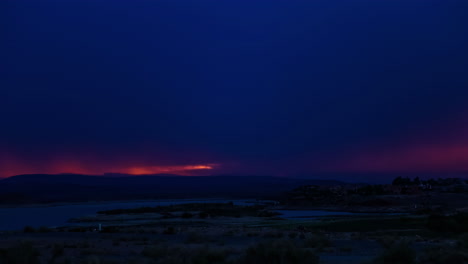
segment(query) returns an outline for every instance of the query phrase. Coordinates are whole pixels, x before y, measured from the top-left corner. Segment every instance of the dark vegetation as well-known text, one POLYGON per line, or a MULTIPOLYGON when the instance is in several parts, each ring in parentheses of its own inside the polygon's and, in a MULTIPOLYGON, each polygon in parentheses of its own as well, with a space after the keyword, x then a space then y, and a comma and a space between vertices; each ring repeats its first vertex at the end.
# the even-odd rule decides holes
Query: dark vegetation
POLYGON ((463 242, 467 236, 463 236, 458 239, 459 244, 455 245, 444 244, 446 245, 431 246, 427 247, 420 251, 416 250, 409 240, 395 239, 389 243, 383 244, 384 250, 380 255, 376 257, 372 263, 377 264, 393 264, 391 263, 408 264, 464 264, 468 263, 468 247, 463 242))
MULTIPOLYGON (((75 242, 52 242, 48 245, 27 243, 20 243, 0 250, 0 264, 22 264, 55 263, 86 264, 90 263, 121 264, 126 263, 199 264, 210 263, 227 264, 272 263, 284 264, 320 263, 320 255, 331 252, 342 252, 336 254, 361 254, 354 253, 362 240, 375 240, 383 247, 369 263, 380 264, 394 263, 407 264, 439 264, 452 263, 457 264, 468 263, 468 233, 465 229, 441 230, 435 227, 442 225, 466 226, 466 214, 456 214, 443 216, 399 216, 326 219, 298 225, 288 221, 280 221, 278 227, 266 229, 253 227, 234 229, 224 226, 226 230, 216 235, 202 230, 210 230, 208 226, 198 229, 179 225, 147 227, 137 226, 131 227, 121 226, 107 227, 97 236, 88 236, 89 232, 83 234, 83 238, 75 242), (334 234, 347 234, 355 234, 352 244, 338 246, 333 238, 334 234), (133 250, 124 257, 119 257, 118 251, 139 246, 139 250, 133 250), (244 241, 241 247, 231 243, 240 239, 244 241), (112 243, 102 243, 103 239, 111 239, 112 243), (246 243, 247 239, 254 239, 255 243, 246 243), (424 241, 440 241, 428 243, 424 241)), ((48 229, 53 234, 67 231, 48 229)), ((45 235, 48 233, 37 233, 38 229, 31 235, 45 235)))
POLYGON ((417 257, 416 251, 410 247, 409 243, 405 241, 399 241, 389 245, 388 245, 381 255, 377 257, 374 261, 375 264, 392 264, 396 263, 401 264, 415 264, 417 257))
POLYGON ((440 194, 449 194, 447 204, 467 205, 467 200, 452 201, 453 197, 463 197, 465 181, 457 179, 424 180, 399 177, 390 185, 352 185, 322 186, 308 185, 296 188, 287 194, 283 206, 287 208, 291 205, 315 205, 345 205, 349 208, 365 207, 391 209, 403 205, 413 209, 402 215, 387 214, 383 215, 332 216, 319 219, 281 220, 270 205, 258 205, 240 206, 233 203, 195 203, 103 211, 95 216, 90 216, 83 222, 72 222, 70 227, 54 228, 42 227, 38 228, 26 227, 18 233, 20 238, 6 247, 4 242, 17 234, 0 234, 0 264, 124 264, 254 264, 258 263, 285 264, 304 264, 325 263, 327 256, 341 256, 350 255, 369 264, 461 264, 468 263, 468 213, 461 207, 452 206, 450 210, 431 207, 432 202, 442 200, 440 194), (132 217, 140 220, 148 217, 152 221, 133 223, 124 222, 132 217), (105 219, 101 232, 96 231, 94 221, 105 219), (47 241, 46 236, 59 237, 57 241, 47 241), (36 242, 20 242, 25 238, 32 238, 36 242), (69 236, 77 240, 63 240, 69 236), (361 254, 368 257, 361 259, 361 254))
POLYGON ((143 207, 131 209, 119 209, 103 211, 98 212, 99 214, 108 215, 135 214, 156 213, 161 214, 167 217, 177 217, 176 212, 184 212, 178 215, 179 217, 188 219, 197 216, 200 218, 215 217, 245 217, 249 216, 256 217, 272 217, 280 214, 266 210, 266 206, 262 205, 243 206, 235 205, 231 202, 229 203, 194 203, 152 207, 143 207))
POLYGON ((467 206, 466 200, 468 200, 468 180, 457 178, 435 179, 421 180, 417 177, 413 179, 405 177, 398 177, 393 180, 392 184, 359 185, 355 184, 348 184, 332 186, 327 186, 309 185, 301 186, 289 192, 283 197, 282 202, 288 206, 347 207, 347 210, 372 210, 372 208, 380 210, 388 210, 404 212, 418 212, 423 214, 427 214, 467 206))
MULTIPOLYGON (((321 263, 321 252, 333 252, 333 242, 324 234, 319 233, 308 235, 307 239, 295 238, 273 238, 261 239, 257 242, 240 248, 229 246, 225 246, 216 241, 208 240, 203 233, 189 232, 186 241, 181 244, 170 243, 159 239, 155 240, 140 236, 124 237, 115 237, 111 247, 118 248, 117 252, 111 248, 103 248, 99 242, 106 237, 100 239, 75 243, 34 244, 27 242, 19 243, 7 248, 0 249, 0 264, 68 264, 121 264, 125 263, 166 264, 255 264, 259 263, 284 264, 316 264, 321 263), (120 249, 132 248, 137 244, 140 249, 136 251, 131 251, 129 255, 121 258, 115 258, 120 249)), ((468 236, 458 236, 456 244, 439 244, 417 249, 415 239, 392 237, 383 237, 380 241, 382 249, 373 259, 364 263, 375 264, 464 264, 468 262, 468 236)), ((354 247, 343 247, 338 250, 344 254, 353 254, 354 247)), ((355 244, 360 244, 357 239, 355 244)))
POLYGON ((263 242, 248 248, 243 256, 240 258, 238 263, 253 264, 263 263, 280 264, 319 264, 319 256, 311 249, 298 246, 291 241, 287 240, 273 240, 271 241, 263 242))
POLYGON ((393 232, 397 235, 399 232, 406 233, 411 232, 418 235, 441 236, 449 236, 464 233, 468 233, 468 213, 458 213, 453 215, 407 216, 387 216, 377 217, 373 216, 365 217, 356 217, 342 218, 334 220, 333 219, 301 224, 301 227, 306 230, 321 230, 329 232, 393 232))
POLYGON ((145 248, 142 252, 143 256, 150 259, 152 262, 150 263, 165 264, 221 264, 225 263, 228 256, 229 252, 225 250, 213 249, 205 246, 203 247, 192 248, 188 247, 172 247, 165 245, 158 245, 145 248))
POLYGON ((455 213, 457 214, 447 216, 445 215, 429 215, 427 222, 427 228, 434 231, 441 232, 458 232, 456 233, 468 232, 468 213, 455 213))
POLYGON ((40 264, 38 257, 40 255, 38 250, 30 243, 23 242, 8 248, 4 249, 0 249, 0 264, 40 264))
POLYGON ((52 229, 44 226, 38 227, 40 228, 35 228, 30 226, 26 226, 23 228, 23 232, 26 233, 47 233, 52 231, 52 229))

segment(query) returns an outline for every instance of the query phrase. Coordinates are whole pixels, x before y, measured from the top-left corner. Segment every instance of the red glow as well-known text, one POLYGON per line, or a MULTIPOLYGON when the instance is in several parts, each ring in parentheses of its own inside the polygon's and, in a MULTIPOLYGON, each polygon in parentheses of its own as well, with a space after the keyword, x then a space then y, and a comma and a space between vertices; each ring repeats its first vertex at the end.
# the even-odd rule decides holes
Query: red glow
POLYGON ((170 166, 158 166, 136 167, 132 167, 127 169, 123 169, 122 172, 123 173, 135 175, 153 174, 166 173, 173 173, 184 174, 184 172, 192 171, 197 170, 212 170, 215 166, 211 164, 212 165, 192 165, 170 166))
POLYGON ((85 162, 78 159, 56 159, 44 162, 32 162, 11 157, 12 156, 0 155, 0 177, 7 177, 22 174, 49 174, 72 173, 77 174, 100 175, 107 173, 118 173, 135 175, 154 174, 176 174, 189 176, 207 173, 205 171, 214 170, 220 166, 217 164, 197 164, 175 165, 142 165, 135 162, 122 162, 104 163, 96 161, 92 162, 85 162))
POLYGON ((373 150, 357 153, 335 166, 340 170, 347 171, 374 172, 451 172, 468 171, 468 145, 411 145, 391 149, 373 150))
POLYGON ((325 170, 364 172, 464 172, 468 171, 468 137, 466 136, 468 132, 468 125, 465 121, 468 113, 464 112, 442 122, 436 122, 432 126, 414 131, 408 131, 408 136, 400 138, 399 143, 383 142, 381 146, 375 146, 372 148, 364 148, 349 152, 339 160, 328 166, 325 170))

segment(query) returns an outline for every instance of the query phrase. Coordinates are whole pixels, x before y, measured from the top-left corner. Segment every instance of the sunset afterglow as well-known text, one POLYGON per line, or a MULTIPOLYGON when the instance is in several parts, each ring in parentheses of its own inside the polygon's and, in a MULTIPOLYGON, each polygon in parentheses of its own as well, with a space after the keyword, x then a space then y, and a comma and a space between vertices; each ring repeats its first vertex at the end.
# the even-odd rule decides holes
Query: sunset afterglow
POLYGON ((152 174, 171 173, 184 174, 197 170, 211 170, 213 169, 215 165, 209 164, 211 165, 192 165, 170 166, 156 166, 138 167, 134 167, 126 169, 120 170, 119 172, 128 174, 137 175, 152 174))
POLYGON ((227 1, 165 1, 35 1, 14 0, 6 2, 9 9, 4 24, 12 28, 5 30, 0 89, 0 178, 21 174, 66 173, 101 175, 107 173, 140 175, 151 174, 210 175, 311 177, 320 172, 464 171, 468 170, 468 46, 466 0, 420 1, 227 1))
POLYGON ((342 159, 342 161, 334 164, 331 169, 344 171, 367 172, 459 172, 468 171, 468 146, 464 145, 436 145, 414 145, 402 146, 388 149, 370 150, 354 153, 349 156, 342 159))
POLYGON ((108 173, 128 174, 133 175, 162 174, 170 174, 187 175, 185 176, 211 174, 210 171, 220 167, 219 164, 198 164, 176 165, 135 165, 118 162, 99 162, 89 163, 78 160, 80 159, 70 160, 57 160, 47 161, 39 163, 18 159, 3 156, 0 160, 0 178, 23 174, 53 174, 68 173, 79 174, 100 175, 108 173))

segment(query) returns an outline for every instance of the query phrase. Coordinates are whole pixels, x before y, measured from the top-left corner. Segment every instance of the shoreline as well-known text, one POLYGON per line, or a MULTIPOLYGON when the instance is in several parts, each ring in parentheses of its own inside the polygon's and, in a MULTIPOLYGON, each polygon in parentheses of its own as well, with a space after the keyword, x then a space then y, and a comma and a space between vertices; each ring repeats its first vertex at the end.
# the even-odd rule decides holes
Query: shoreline
POLYGON ((253 203, 251 204, 260 203, 275 202, 271 200, 245 199, 240 199, 236 198, 232 199, 219 197, 220 198, 176 198, 170 199, 166 198, 162 199, 153 199, 119 200, 94 201, 72 202, 64 202, 42 203, 18 204, 0 204, 0 209, 21 208, 42 208, 66 206, 91 205, 121 204, 134 203, 142 203, 163 202, 186 201, 228 201, 243 201, 246 203, 253 203))

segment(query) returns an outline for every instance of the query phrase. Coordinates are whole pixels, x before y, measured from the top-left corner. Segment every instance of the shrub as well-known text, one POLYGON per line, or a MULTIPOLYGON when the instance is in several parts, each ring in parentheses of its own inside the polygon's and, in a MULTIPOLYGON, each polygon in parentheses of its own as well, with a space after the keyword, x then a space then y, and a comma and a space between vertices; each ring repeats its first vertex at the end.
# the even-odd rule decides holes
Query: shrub
POLYGON ((324 234, 313 234, 313 235, 305 239, 304 244, 307 247, 321 249, 328 247, 330 247, 332 243, 331 242, 324 234))
POLYGON ((119 228, 115 226, 105 226, 103 227, 102 228, 101 233, 117 233, 119 232, 119 228))
POLYGON ((158 259, 163 257, 169 254, 171 251, 168 246, 169 245, 158 245, 160 246, 145 247, 142 252, 142 255, 149 258, 158 259))
POLYGON ((207 213, 208 212, 203 211, 199 212, 199 218, 204 219, 209 217, 209 214, 207 213))
POLYGON ((260 217, 272 217, 277 216, 282 214, 280 213, 271 211, 263 210, 261 211, 259 211, 257 216, 260 217))
POLYGON ((185 212, 180 216, 183 218, 188 219, 193 217, 193 214, 189 212, 185 212))
POLYGON ((176 229, 174 227, 170 226, 166 228, 163 232, 163 234, 169 235, 176 234, 176 229))
POLYGON ((223 236, 234 236, 235 234, 235 232, 233 230, 229 230, 225 232, 224 231, 223 236))
POLYGON ((185 242, 189 244, 202 243, 207 241, 207 239, 198 233, 194 232, 190 232, 187 237, 185 242))
POLYGON ((270 231, 263 234, 263 236, 267 238, 281 238, 285 235, 282 232, 270 231))
POLYGON ((348 253, 353 251, 353 248, 351 247, 342 247, 338 250, 340 250, 340 252, 344 252, 348 253))
POLYGON ((35 233, 36 231, 36 229, 34 227, 30 226, 26 226, 23 228, 23 232, 26 233, 35 233))
POLYGON ((44 233, 49 233, 53 231, 53 229, 45 226, 41 226, 37 231, 37 232, 44 233))
POLYGON ((211 249, 207 247, 204 247, 199 249, 186 252, 184 253, 187 254, 187 258, 191 259, 192 260, 188 263, 195 264, 219 264, 224 263, 227 257, 227 253, 224 251, 211 249))
POLYGON ((419 263, 424 264, 463 264, 468 263, 468 253, 454 249, 434 248, 430 248, 424 253, 419 260, 419 263))
POLYGON ((258 244, 247 249, 244 255, 239 259, 239 263, 248 264, 268 263, 269 264, 314 264, 319 263, 319 258, 313 250, 302 248, 296 247, 291 241, 283 240, 273 240, 275 241, 263 242, 258 244))
POLYGON ((88 240, 86 240, 82 242, 81 241, 80 246, 82 248, 90 248, 91 246, 91 245, 88 240))
POLYGON ((382 236, 384 237, 380 237, 378 240, 383 247, 387 249, 390 248, 395 245, 398 241, 397 237, 391 236, 382 236))
POLYGON ((256 237, 260 235, 258 232, 248 232, 247 235, 249 237, 256 237))
POLYGON ((459 237, 457 242, 459 247, 464 249, 468 249, 468 234, 463 234, 463 235, 459 237))
POLYGON ((70 227, 69 232, 86 232, 89 230, 85 227, 73 227, 75 228, 71 228, 70 227))
POLYGON ((52 256, 50 262, 51 263, 55 263, 55 260, 64 254, 64 246, 60 244, 54 244, 52 250, 52 256))
POLYGON ((0 263, 15 264, 38 264, 39 262, 38 258, 39 252, 35 249, 31 243, 21 243, 17 245, 6 249, 0 250, 0 263))
POLYGON ((96 256, 91 256, 87 257, 83 263, 84 264, 101 264, 102 262, 100 258, 96 256))
POLYGON ((444 232, 468 232, 468 213, 458 213, 455 215, 450 216, 438 215, 434 214, 429 216, 427 222, 427 228, 433 231, 444 232))
POLYGON ((392 264, 396 263, 401 264, 412 264, 416 263, 416 255, 415 251, 411 248, 407 242, 399 242, 394 244, 388 248, 379 256, 374 260, 374 263, 379 264, 392 264))
POLYGON ((154 260, 159 264, 220 264, 224 263, 228 255, 226 251, 221 250, 217 250, 211 249, 207 247, 195 248, 188 248, 170 247, 166 245, 161 246, 156 246, 145 248, 142 253, 146 257, 150 258, 154 260))

